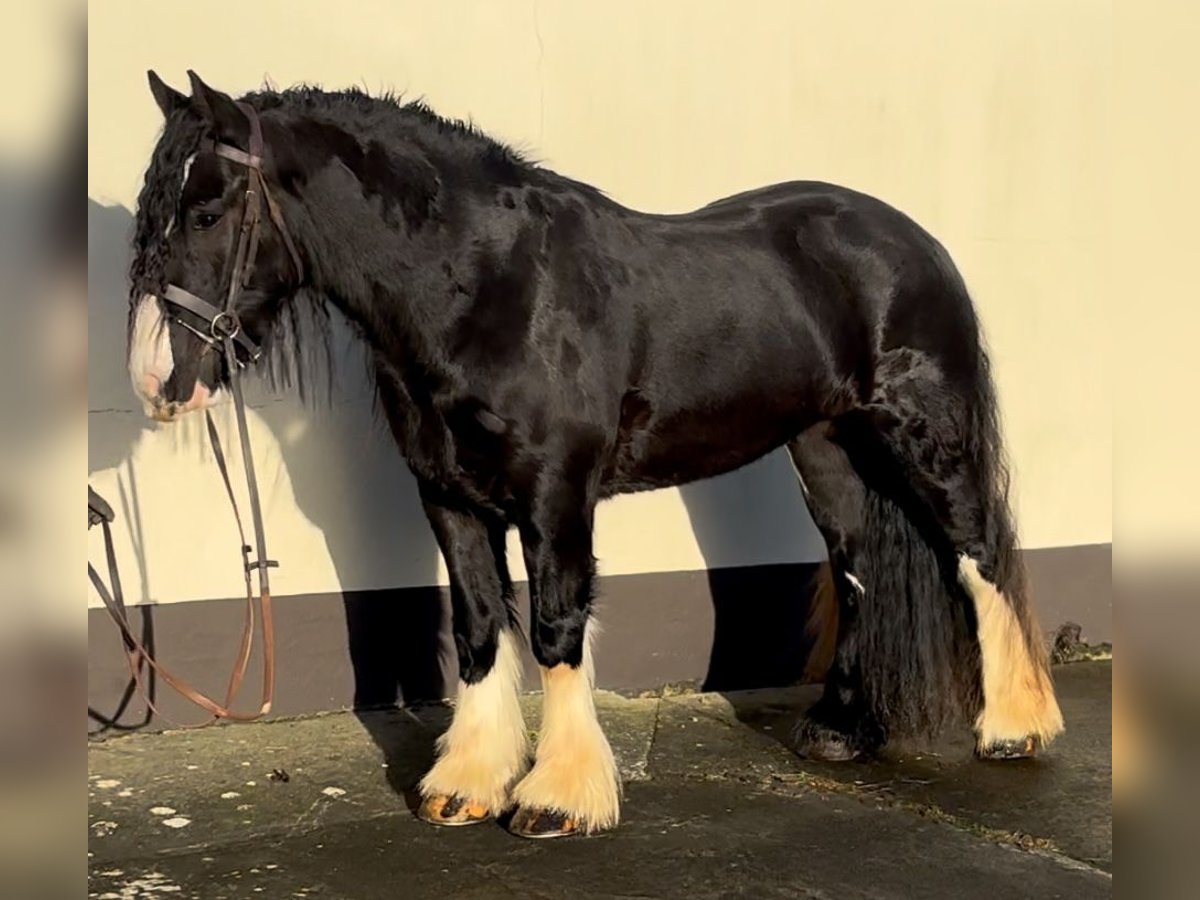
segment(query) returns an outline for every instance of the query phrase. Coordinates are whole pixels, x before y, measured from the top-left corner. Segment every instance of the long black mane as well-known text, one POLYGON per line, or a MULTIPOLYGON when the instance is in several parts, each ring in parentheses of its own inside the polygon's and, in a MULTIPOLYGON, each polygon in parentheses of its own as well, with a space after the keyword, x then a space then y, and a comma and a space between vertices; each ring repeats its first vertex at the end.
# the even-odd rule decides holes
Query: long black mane
MULTIPOLYGON (((182 175, 187 159, 199 149, 206 130, 204 121, 188 110, 176 110, 165 120, 161 135, 144 176, 143 186, 137 197, 133 241, 133 253, 129 273, 132 288, 135 292, 148 285, 161 285, 165 279, 165 269, 168 259, 168 248, 165 236, 168 225, 177 213, 182 175)), ((137 297, 131 297, 131 308, 137 297)))
POLYGON ((282 90, 265 88, 246 95, 241 99, 263 112, 277 108, 320 118, 358 133, 391 134, 429 145, 436 141, 440 150, 458 153, 491 170, 507 170, 510 177, 530 173, 537 165, 522 153, 484 132, 471 121, 443 116, 437 113, 422 99, 405 101, 402 94, 389 91, 374 95, 355 87, 338 90, 327 90, 319 86, 302 83, 282 90))
MULTIPOLYGON (((387 91, 374 96, 355 86, 337 91, 303 83, 282 90, 265 85, 238 98, 262 113, 280 111, 290 120, 328 124, 343 134, 369 135, 387 142, 408 143, 445 161, 453 160, 461 173, 477 173, 498 183, 517 183, 537 177, 538 163, 512 147, 493 138, 470 121, 438 115, 423 99, 405 100, 402 94, 387 91)), ((143 186, 138 196, 130 271, 131 313, 144 285, 163 285, 168 257, 164 237, 169 223, 177 216, 182 175, 187 159, 200 150, 208 127, 196 110, 180 109, 168 116, 144 177, 143 186)), ((304 288, 285 308, 264 342, 265 374, 272 389, 295 387, 305 403, 331 400, 339 354, 332 344, 331 311, 328 298, 318 291, 304 288)), ((371 380, 376 374, 368 359, 367 374, 371 380)))

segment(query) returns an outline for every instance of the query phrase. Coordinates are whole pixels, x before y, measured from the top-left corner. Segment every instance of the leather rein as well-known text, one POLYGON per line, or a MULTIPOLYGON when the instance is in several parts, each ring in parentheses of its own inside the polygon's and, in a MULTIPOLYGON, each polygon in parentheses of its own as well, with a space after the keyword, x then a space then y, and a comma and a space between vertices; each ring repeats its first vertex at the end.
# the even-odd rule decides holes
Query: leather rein
MULTIPOLYGON (((98 522, 103 526, 111 585, 111 593, 89 562, 89 577, 121 632, 130 673, 150 711, 177 725, 159 711, 143 681, 143 662, 184 697, 209 712, 215 718, 249 722, 270 712, 274 696, 275 642, 268 569, 279 565, 268 558, 260 499, 249 438, 240 370, 260 359, 261 349, 242 329, 236 308, 237 300, 253 274, 259 243, 263 202, 296 267, 298 283, 304 279, 301 259, 262 171, 264 143, 257 112, 247 104, 238 104, 249 120, 249 152, 221 142, 214 142, 211 149, 218 155, 246 167, 248 175, 244 209, 228 291, 222 308, 171 283, 162 291, 162 300, 207 322, 207 333, 172 313, 172 318, 225 357, 234 402, 256 545, 248 544, 215 424, 209 411, 205 411, 208 436, 232 507, 240 536, 246 592, 246 607, 239 653, 231 674, 223 703, 217 702, 162 666, 132 631, 120 584, 110 530, 113 515, 106 503, 98 510, 89 487, 89 527, 98 522), (255 624, 255 609, 251 573, 257 571, 263 634, 263 681, 261 702, 257 712, 240 713, 233 710, 252 653, 255 624), (238 358, 237 349, 245 351, 246 362, 238 358)), ((202 727, 214 720, 179 727, 202 727)))

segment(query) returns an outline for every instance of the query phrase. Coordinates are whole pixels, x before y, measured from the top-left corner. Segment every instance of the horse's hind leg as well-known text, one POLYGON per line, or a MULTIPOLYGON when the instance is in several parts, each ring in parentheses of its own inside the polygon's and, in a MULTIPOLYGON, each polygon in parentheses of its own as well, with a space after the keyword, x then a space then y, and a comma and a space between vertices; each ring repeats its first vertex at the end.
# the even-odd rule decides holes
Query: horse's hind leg
POLYGON ((593 575, 592 526, 595 497, 594 476, 581 464, 578 451, 561 467, 546 466, 519 522, 525 559, 530 581, 533 652, 541 668, 544 708, 534 767, 512 792, 518 807, 509 826, 513 833, 526 837, 552 837, 599 831, 618 824, 620 784, 613 754, 597 719, 592 696, 594 675, 590 644, 593 575))
POLYGON ((519 690, 522 666, 512 603, 512 588, 505 559, 505 526, 441 504, 422 488, 424 507, 449 570, 453 615, 453 628, 461 672, 452 724, 438 741, 438 759, 419 784, 422 800, 418 815, 427 822, 443 825, 466 825, 500 814, 507 805, 509 789, 526 768, 528 739, 519 703, 519 690))
POLYGON ((837 606, 837 638, 832 663, 826 672, 823 695, 798 724, 796 733, 797 749, 803 756, 827 760, 847 760, 878 748, 885 736, 864 701, 859 660, 858 608, 864 589, 854 569, 865 526, 866 489, 843 449, 830 439, 831 423, 826 422, 811 428, 787 445, 811 515, 826 543, 837 606))
POLYGON ((1063 730, 1063 719, 1052 688, 1047 654, 1028 595, 1007 500, 994 400, 984 362, 973 379, 952 380, 922 355, 901 349, 885 357, 879 369, 879 381, 867 414, 878 435, 899 464, 912 491, 944 531, 954 551, 958 582, 973 602, 981 666, 982 703, 974 722, 979 756, 1000 759, 1029 756, 1063 730))

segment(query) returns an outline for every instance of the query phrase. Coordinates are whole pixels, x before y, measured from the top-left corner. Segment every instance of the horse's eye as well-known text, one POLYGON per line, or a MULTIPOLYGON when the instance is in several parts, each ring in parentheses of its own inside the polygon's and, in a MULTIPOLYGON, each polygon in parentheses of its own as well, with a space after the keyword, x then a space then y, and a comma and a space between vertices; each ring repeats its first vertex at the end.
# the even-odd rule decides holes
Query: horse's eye
POLYGON ((217 213, 202 212, 196 214, 194 218, 194 224, 197 229, 202 230, 212 229, 221 219, 221 215, 217 213))

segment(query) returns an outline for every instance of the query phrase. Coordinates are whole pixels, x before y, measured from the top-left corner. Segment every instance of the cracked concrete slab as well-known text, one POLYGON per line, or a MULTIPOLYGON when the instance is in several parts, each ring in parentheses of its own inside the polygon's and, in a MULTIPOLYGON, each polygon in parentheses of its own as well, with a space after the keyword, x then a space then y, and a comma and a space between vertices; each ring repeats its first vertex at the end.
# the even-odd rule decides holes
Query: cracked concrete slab
MULTIPOLYGON (((116 859, 149 845, 166 852, 246 837, 300 833, 330 824, 381 815, 405 813, 416 807, 412 790, 433 760, 433 742, 449 722, 450 709, 440 704, 413 709, 343 713, 249 725, 221 725, 203 729, 126 736, 93 743, 89 751, 89 832, 96 861, 116 859), (173 828, 168 819, 186 817, 187 823, 173 828), (172 815, 153 812, 168 807, 172 815)), ((658 700, 597 693, 596 708, 625 782, 645 780, 658 700)), ((526 721, 534 738, 542 718, 538 696, 522 697, 526 721)))
MULTIPOLYGON (((1112 660, 1055 666, 1056 686, 1067 731, 1034 760, 983 763, 973 757, 973 738, 965 729, 928 748, 890 748, 882 757, 862 762, 830 764, 793 760, 793 769, 810 776, 809 783, 819 783, 961 819, 983 829, 1009 834, 1015 842, 1048 847, 1110 872, 1112 868, 1111 735, 1111 690, 1112 660)), ((674 701, 684 706, 700 705, 728 721, 734 720, 759 733, 787 742, 799 711, 817 699, 818 689, 805 688, 732 694, 722 705, 698 696, 674 701)))
POLYGON ((101 896, 131 879, 156 879, 181 887, 180 898, 308 897, 337 898, 453 897, 462 900, 502 900, 506 898, 706 898, 885 897, 961 898, 966 896, 1111 897, 1111 879, 1105 874, 980 840, 966 832, 893 809, 881 809, 838 795, 783 796, 726 782, 690 783, 672 781, 635 783, 627 789, 627 813, 618 831, 600 837, 552 842, 521 841, 490 825, 438 830, 404 816, 344 822, 305 834, 121 863, 119 876, 92 874, 90 896, 101 896))
MULTIPOLYGON (((631 698, 600 693, 596 704, 626 783, 619 830, 599 837, 553 842, 523 842, 490 822, 468 829, 437 830, 414 819, 412 788, 430 763, 434 739, 449 721, 446 707, 352 713, 169 733, 124 736, 92 743, 89 752, 89 895, 212 897, 297 896, 346 897, 418 897, 593 896, 597 897, 958 896, 995 891, 1031 896, 1111 896, 1110 662, 1061 666, 1056 673, 1069 732, 1042 759, 1028 764, 986 764, 975 761, 960 736, 926 753, 898 752, 876 762, 827 767, 799 760, 789 748, 791 725, 816 694, 815 689, 631 698)), ((540 726, 540 697, 522 698, 531 732, 540 726)))

